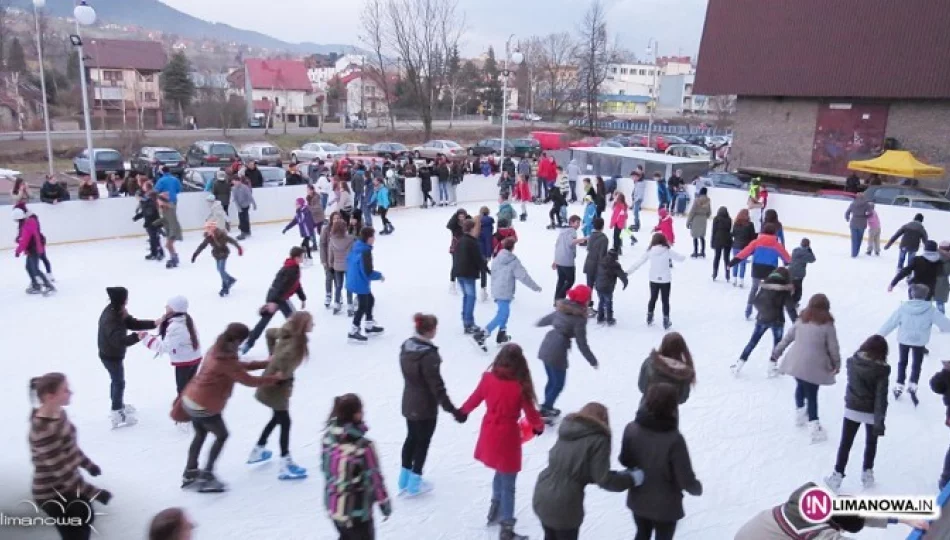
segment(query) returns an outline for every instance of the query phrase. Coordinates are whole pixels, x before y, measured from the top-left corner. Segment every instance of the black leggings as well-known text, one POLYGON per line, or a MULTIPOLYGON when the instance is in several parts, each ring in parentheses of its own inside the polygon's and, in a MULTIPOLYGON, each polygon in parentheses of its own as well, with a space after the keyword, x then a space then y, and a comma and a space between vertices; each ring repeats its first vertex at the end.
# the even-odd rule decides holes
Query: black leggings
POLYGON ((693 242, 694 254, 701 254, 705 255, 705 250, 706 246, 704 237, 694 237, 693 242))
POLYGON ((389 226, 392 224, 391 223, 388 219, 387 215, 388 211, 388 208, 379 208, 378 212, 384 226, 385 227, 389 226))
POLYGON ((621 238, 622 228, 616 226, 613 230, 613 248, 619 255, 622 251, 622 243, 621 238))
POLYGON ((557 301, 565 298, 570 288, 574 285, 576 277, 576 267, 572 266, 562 266, 558 265, 556 268, 557 274, 557 281, 554 300, 557 301))
POLYGON ((671 283, 658 283, 650 281, 650 297, 648 305, 648 311, 650 314, 654 313, 655 307, 658 297, 661 297, 662 303, 662 311, 664 317, 669 317, 670 311, 670 299, 671 283))
POLYGON ((552 225, 556 222, 561 225, 563 222, 560 215, 560 211, 563 205, 555 202, 552 208, 549 213, 550 220, 552 225))
MULTIPOLYGON (((841 439, 838 450, 835 471, 843 475, 849 459, 849 455, 854 441, 861 424, 845 418, 843 421, 841 439)), ((874 426, 870 424, 865 424, 866 438, 866 442, 862 470, 866 470, 873 469, 876 454, 878 437, 874 432, 874 426)))
POLYGON ((655 537, 655 540, 673 540, 677 523, 676 521, 668 522, 661 522, 652 520, 634 515, 634 519, 637 530, 634 540, 650 540, 655 537))
POLYGON ((208 417, 192 417, 192 423, 194 430, 194 437, 189 449, 186 470, 198 470, 198 459, 205 440, 209 432, 215 435, 215 440, 210 449, 206 466, 204 470, 208 472, 213 472, 214 465, 221 452, 229 434, 220 414, 216 414, 208 417))
POLYGON ((427 205, 430 201, 433 206, 437 204, 435 200, 431 197, 430 191, 423 191, 423 205, 427 205))
POLYGON ((281 411, 274 409, 272 417, 262 432, 258 442, 258 446, 266 446, 268 438, 275 427, 280 426, 281 428, 280 439, 281 457, 289 456, 289 445, 291 421, 289 411, 285 410, 281 411))
POLYGON ((57 524, 56 527, 62 540, 90 540, 92 527, 95 517, 95 513, 88 510, 92 503, 86 498, 81 496, 77 497, 74 492, 65 495, 70 499, 59 500, 53 499, 57 504, 41 504, 37 502, 47 515, 65 524, 61 525, 57 524), (81 522, 79 526, 67 524, 73 520, 81 522))
POLYGON ((347 527, 335 522, 335 526, 340 535, 339 540, 375 540, 374 522, 371 520, 366 522, 360 521, 355 521, 351 527, 347 527))
POLYGON ((402 448, 402 468, 410 470, 417 475, 421 475, 423 470, 432 437, 436 427, 437 420, 434 418, 430 420, 407 420, 407 426, 408 432, 402 448))
POLYGON ((718 269, 721 259, 725 277, 728 282, 730 274, 728 266, 730 259, 730 255, 731 247, 727 246, 714 249, 714 258, 713 275, 714 277, 718 275, 718 269))
POLYGON ((181 394, 187 385, 197 372, 199 368, 198 364, 191 366, 175 366, 175 372, 177 393, 181 394))
POLYGON ((335 271, 331 268, 329 266, 325 266, 325 291, 327 296, 330 296, 333 292, 334 281, 335 271))
POLYGON ((375 301, 374 297, 371 292, 367 294, 357 294, 357 309, 354 315, 353 324, 354 327, 359 328, 364 316, 365 316, 366 321, 373 321, 373 309, 375 301))
POLYGON ((304 237, 301 242, 301 246, 305 251, 307 259, 313 259, 312 254, 310 243, 311 237, 304 237))
POLYGON ((39 259, 44 265, 47 274, 51 274, 52 273, 51 268, 51 264, 45 252, 39 255, 39 259))
POLYGON ((897 383, 902 385, 905 383, 905 379, 908 361, 908 356, 912 354, 912 361, 910 378, 910 382, 916 385, 919 380, 922 365, 924 358, 924 346, 914 346, 899 344, 899 355, 898 366, 897 383))

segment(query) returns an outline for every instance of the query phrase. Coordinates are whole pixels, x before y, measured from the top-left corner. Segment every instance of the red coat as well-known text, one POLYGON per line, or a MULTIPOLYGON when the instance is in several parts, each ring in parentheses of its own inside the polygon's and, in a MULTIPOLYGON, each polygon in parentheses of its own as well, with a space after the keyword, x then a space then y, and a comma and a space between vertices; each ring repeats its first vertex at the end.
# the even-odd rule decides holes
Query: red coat
POLYGON ((502 248, 503 241, 510 237, 517 240, 517 234, 514 228, 499 228, 493 236, 493 257, 497 255, 502 248))
POLYGON ((614 203, 610 224, 611 228, 623 229, 626 227, 627 217, 627 208, 626 204, 614 203))
POLYGON ((531 201, 532 199, 531 189, 527 181, 523 182, 516 182, 513 192, 513 196, 516 201, 531 201))
POLYGON ((555 162, 551 157, 547 159, 542 159, 539 164, 537 174, 539 178, 549 182, 554 182, 557 177, 557 170, 555 162))
POLYGON ((664 235, 671 246, 675 243, 674 227, 673 220, 666 209, 661 208, 658 213, 660 218, 658 224, 654 230, 654 232, 658 232, 664 235))
POLYGON ((534 404, 522 396, 521 385, 514 378, 503 378, 503 372, 498 375, 492 372, 486 372, 474 392, 459 409, 467 415, 484 401, 487 410, 483 418, 474 457, 488 467, 500 473, 509 474, 520 472, 522 465, 522 445, 521 432, 518 423, 523 411, 528 423, 537 430, 542 430, 544 426, 543 422, 534 404))
POLYGON ((14 256, 18 257, 23 253, 40 255, 44 254, 45 250, 43 243, 37 216, 30 215, 23 222, 17 241, 17 245, 14 256))

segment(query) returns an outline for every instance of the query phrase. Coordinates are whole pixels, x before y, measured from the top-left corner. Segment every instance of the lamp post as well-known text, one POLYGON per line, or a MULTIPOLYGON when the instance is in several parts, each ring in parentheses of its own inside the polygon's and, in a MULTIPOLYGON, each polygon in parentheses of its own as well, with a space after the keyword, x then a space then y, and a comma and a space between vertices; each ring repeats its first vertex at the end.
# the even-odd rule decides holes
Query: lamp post
POLYGON ((40 78, 43 101, 43 109, 45 128, 45 137, 48 161, 48 171, 50 175, 54 174, 53 154, 52 150, 50 122, 48 107, 48 100, 45 79, 45 68, 43 56, 41 36, 38 11, 43 9, 46 4, 46 0, 33 0, 34 15, 36 34, 36 40, 38 56, 40 68, 40 78))
POLYGON ((511 52, 510 47, 511 41, 514 37, 513 33, 506 43, 506 55, 504 68, 502 72, 503 80, 503 104, 502 111, 501 152, 500 161, 504 161, 505 157, 506 143, 506 129, 508 113, 507 104, 507 82, 510 75, 509 65, 512 64, 517 68, 523 60, 523 54, 517 50, 511 52))
POLYGON ((651 100, 649 114, 649 120, 647 134, 647 146, 650 147, 652 146, 651 142, 657 96, 657 72, 659 68, 658 61, 658 41, 654 38, 650 38, 646 52, 647 56, 653 55, 654 60, 653 81, 651 88, 651 100))
POLYGON ((87 155, 90 176, 95 182, 96 178, 95 159, 92 138, 92 132, 87 83, 83 45, 80 33, 80 25, 89 26, 96 22, 96 11, 83 0, 74 8, 74 17, 76 21, 76 34, 70 36, 71 43, 77 48, 81 79, 81 85, 84 113, 84 118, 86 137, 87 155))

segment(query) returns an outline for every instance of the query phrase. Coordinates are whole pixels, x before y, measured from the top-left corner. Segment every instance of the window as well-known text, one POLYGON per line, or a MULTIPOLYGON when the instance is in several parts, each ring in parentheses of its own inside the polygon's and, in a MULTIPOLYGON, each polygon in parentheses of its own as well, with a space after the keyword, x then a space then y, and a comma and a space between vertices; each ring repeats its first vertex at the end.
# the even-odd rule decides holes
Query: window
POLYGON ((639 71, 639 75, 641 76, 645 76, 646 74, 646 70, 644 69, 640 69, 639 71))
POLYGON ((622 75, 626 75, 628 73, 628 69, 626 68, 621 68, 620 72, 622 75))
POLYGON ((617 68, 612 66, 611 71, 613 74, 617 74, 617 68))
POLYGON ((123 79, 123 75, 122 71, 116 70, 101 70, 100 73, 100 84, 106 86, 118 86, 122 83, 123 79))
POLYGON ((138 73, 138 78, 140 82, 154 82, 154 73, 145 74, 141 73, 138 73))
POLYGON ((625 95, 625 90, 622 89, 618 91, 618 94, 621 95, 625 95))
POLYGON ((140 92, 140 97, 141 101, 148 102, 153 102, 157 101, 155 92, 142 92, 141 94, 140 92))

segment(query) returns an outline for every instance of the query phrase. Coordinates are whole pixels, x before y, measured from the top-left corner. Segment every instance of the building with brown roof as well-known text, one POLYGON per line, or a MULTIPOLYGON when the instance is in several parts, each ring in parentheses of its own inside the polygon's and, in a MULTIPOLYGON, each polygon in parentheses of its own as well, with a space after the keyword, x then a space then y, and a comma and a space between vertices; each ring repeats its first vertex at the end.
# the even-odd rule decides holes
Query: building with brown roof
POLYGON ((244 92, 249 120, 278 117, 279 121, 300 126, 318 126, 320 111, 323 105, 319 94, 315 91, 308 75, 307 67, 304 61, 300 60, 250 58, 244 60, 244 92))
POLYGON ((162 110, 162 94, 159 80, 161 72, 169 60, 160 42, 151 41, 117 40, 96 38, 87 40, 84 48, 94 123, 109 128, 159 128, 163 127, 162 110))
POLYGON ((695 92, 707 95, 737 95, 734 144, 731 153, 732 164, 741 167, 761 167, 846 176, 848 160, 871 157, 888 144, 896 144, 928 162, 950 169, 950 36, 950 11, 944 3, 925 0, 848 0, 833 2, 818 0, 709 0, 695 79, 695 92))

